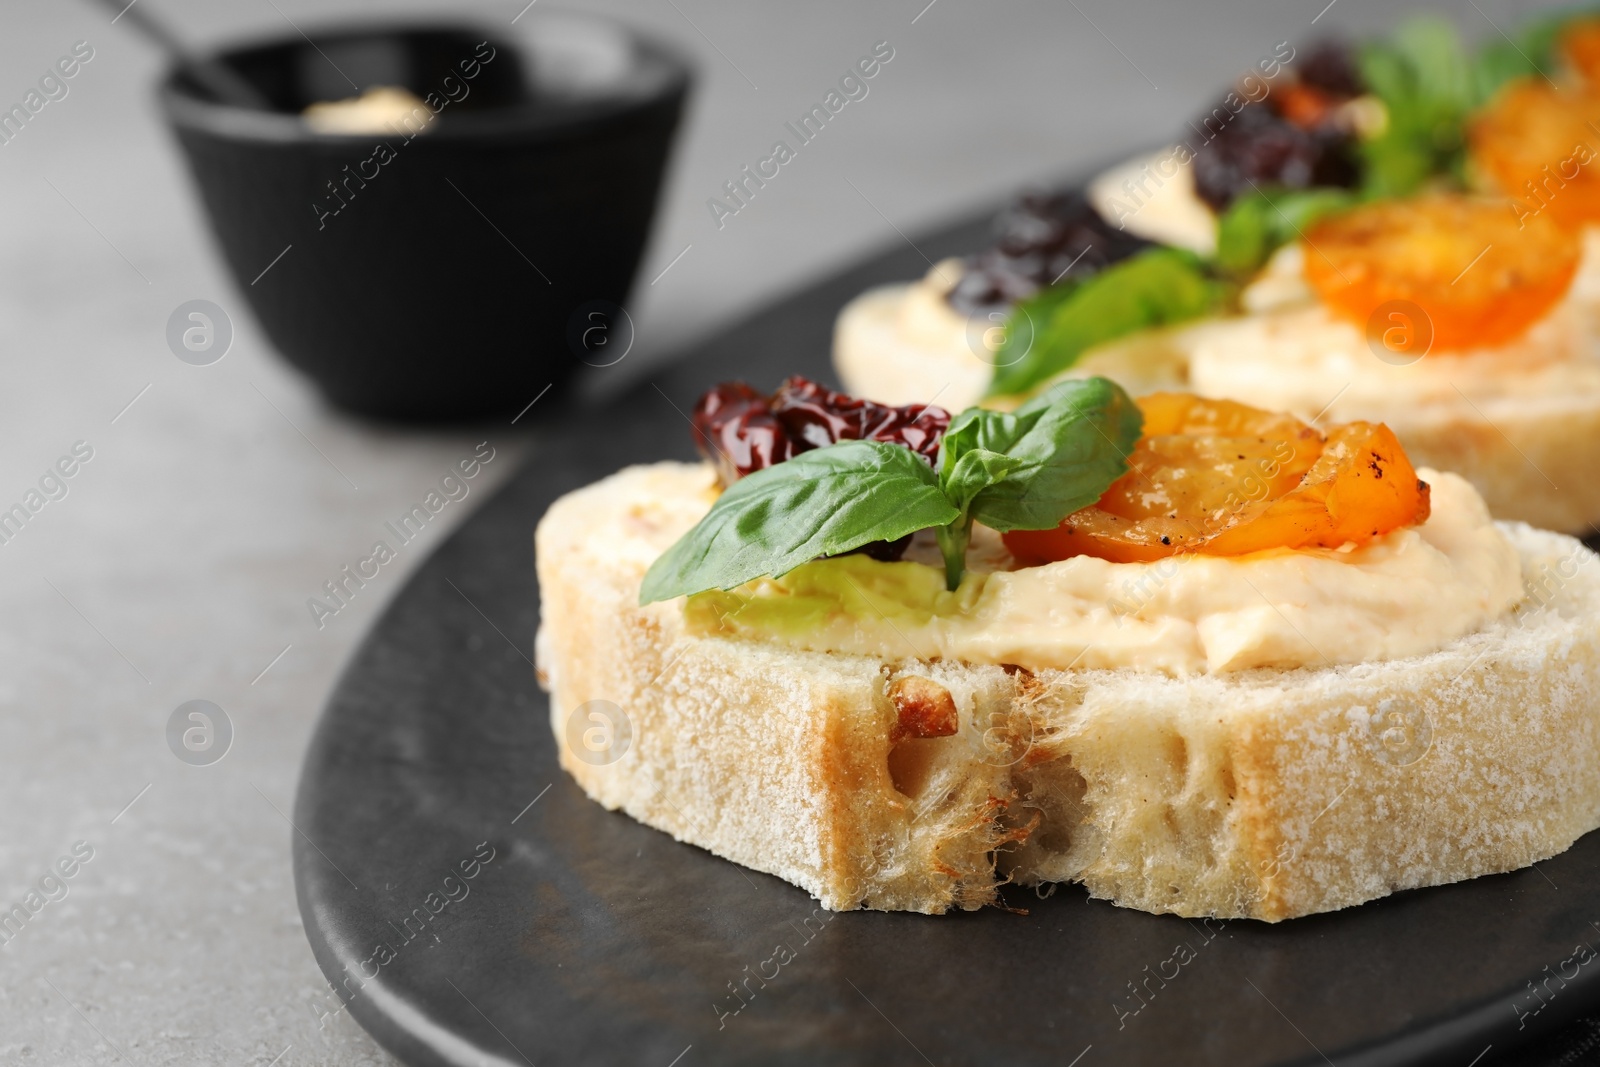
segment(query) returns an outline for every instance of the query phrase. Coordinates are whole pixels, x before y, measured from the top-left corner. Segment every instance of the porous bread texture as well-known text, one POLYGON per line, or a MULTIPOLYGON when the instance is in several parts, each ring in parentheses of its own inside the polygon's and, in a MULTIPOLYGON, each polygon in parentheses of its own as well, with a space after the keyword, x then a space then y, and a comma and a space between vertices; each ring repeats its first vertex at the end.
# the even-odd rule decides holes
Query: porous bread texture
POLYGON ((1251 671, 1180 678, 1130 671, 1054 671, 834 655, 685 632, 678 603, 636 604, 647 565, 704 511, 712 477, 705 466, 660 464, 628 469, 556 501, 536 531, 542 614, 538 658, 564 766, 592 798, 683 840, 805 888, 830 909, 868 908, 936 913, 994 902, 1000 882, 1081 881, 1092 895, 1151 912, 1277 920, 1349 906, 1395 891, 1520 868, 1560 852, 1600 822, 1600 566, 1574 539, 1503 523, 1521 557, 1530 598, 1513 614, 1434 653, 1398 661, 1317 669, 1251 671), (953 698, 959 726, 953 736, 901 738, 892 691, 907 676, 932 680, 953 698), (586 751, 570 720, 590 701, 611 701, 627 717, 628 744, 611 763, 586 751))

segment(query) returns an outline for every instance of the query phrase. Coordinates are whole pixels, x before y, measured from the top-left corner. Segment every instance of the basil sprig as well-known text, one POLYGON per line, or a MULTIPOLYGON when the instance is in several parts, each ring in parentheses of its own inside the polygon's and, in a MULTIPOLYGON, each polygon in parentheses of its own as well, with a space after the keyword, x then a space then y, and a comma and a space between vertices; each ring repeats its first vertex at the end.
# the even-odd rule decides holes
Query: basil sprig
POLYGON ((1099 377, 1058 383, 1010 413, 970 407, 952 421, 941 443, 940 487, 961 516, 937 531, 950 590, 959 583, 972 522, 977 521, 1000 532, 1055 528, 1067 515, 1096 502, 1109 486, 1127 470, 1126 456, 1141 435, 1143 415, 1121 387, 1099 377))
POLYGON ((1533 19, 1510 37, 1495 37, 1475 53, 1465 45, 1451 22, 1441 16, 1416 16, 1401 23, 1389 36, 1361 47, 1357 60, 1364 84, 1384 105, 1386 119, 1382 133, 1361 143, 1364 194, 1372 198, 1410 195, 1432 179, 1443 177, 1457 184, 1466 184, 1466 122, 1509 80, 1553 71, 1555 45, 1560 32, 1579 10, 1533 19))
POLYGON ((1127 468, 1126 456, 1140 435, 1143 417, 1127 393, 1106 378, 1062 382, 1009 413, 970 408, 953 419, 943 439, 937 472, 903 445, 850 440, 808 451, 740 479, 720 496, 707 514, 649 568, 640 590, 641 605, 713 589, 731 589, 763 576, 779 577, 803 563, 927 529, 936 529, 950 590, 960 583, 973 521, 1001 530, 1054 528, 1065 516, 1096 501, 1127 468))
POLYGON ((1452 23, 1442 18, 1425 16, 1405 20, 1386 38, 1370 42, 1359 50, 1358 62, 1363 82, 1384 105, 1386 119, 1381 134, 1360 144, 1363 187, 1374 196, 1388 197, 1408 195, 1437 174, 1459 175, 1464 159, 1464 126, 1469 111, 1480 102, 1473 61, 1452 23))

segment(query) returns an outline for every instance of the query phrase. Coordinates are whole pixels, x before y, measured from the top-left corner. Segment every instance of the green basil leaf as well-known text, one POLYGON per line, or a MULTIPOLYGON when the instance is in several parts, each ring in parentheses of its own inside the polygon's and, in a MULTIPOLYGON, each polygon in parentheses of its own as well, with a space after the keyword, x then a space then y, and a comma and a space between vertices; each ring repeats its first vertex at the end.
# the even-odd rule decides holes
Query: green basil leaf
POLYGON ((941 477, 941 486, 948 500, 962 512, 967 512, 975 498, 986 488, 1023 466, 1022 460, 980 447, 961 454, 947 477, 941 477))
POLYGON ((1051 319, 1056 309, 1075 295, 1095 274, 1085 277, 1069 276, 1040 290, 1011 309, 1005 321, 1002 342, 992 357, 996 375, 1022 361, 1033 348, 1040 332, 1051 319))
POLYGON ((1558 70, 1557 47, 1561 33, 1577 18, 1592 17, 1597 13, 1594 5, 1583 5, 1528 20, 1507 39, 1496 35, 1482 45, 1473 63, 1473 108, 1482 107, 1508 82, 1518 78, 1531 77, 1549 78, 1558 70))
POLYGON ((1364 83, 1384 104, 1388 119, 1382 134, 1360 144, 1363 161, 1363 193, 1372 198, 1410 195, 1431 179, 1442 177, 1466 185, 1465 125, 1471 113, 1488 102, 1501 87, 1514 78, 1548 74, 1554 67, 1555 46, 1561 30, 1578 14, 1590 13, 1576 9, 1531 20, 1511 37, 1494 37, 1474 55, 1464 46, 1451 22, 1438 16, 1420 16, 1401 23, 1388 37, 1365 45, 1357 57, 1364 83))
POLYGON ((901 445, 867 441, 845 441, 806 452, 747 476, 729 487, 700 521, 649 568, 640 591, 641 605, 712 589, 730 589, 764 576, 779 576, 808 561, 953 522, 960 514, 939 489, 937 474, 915 453, 901 445))
POLYGON ((1388 38, 1367 44, 1358 54, 1358 64, 1365 84, 1383 103, 1388 114, 1384 132, 1360 145, 1364 165, 1363 192, 1370 197, 1396 197, 1411 194, 1429 179, 1440 175, 1461 176, 1465 155, 1464 125, 1469 112, 1482 101, 1483 78, 1452 24, 1440 16, 1420 16, 1403 21, 1388 38))
POLYGON ((1305 189, 1256 189, 1236 199, 1219 220, 1217 250, 1214 261, 1221 271, 1242 281, 1257 272, 1278 248, 1301 237, 1307 228, 1322 218, 1354 206, 1357 202, 1357 195, 1346 189, 1320 187, 1305 189))
POLYGON ((1473 66, 1474 89, 1473 96, 1476 103, 1485 102, 1506 83, 1517 78, 1540 74, 1549 67, 1549 52, 1554 36, 1554 29, 1560 25, 1552 21, 1551 39, 1541 48, 1537 45, 1530 51, 1514 41, 1498 39, 1485 45, 1477 56, 1473 66), (1535 57, 1535 52, 1544 52, 1544 60, 1535 57))
POLYGON ((1113 382, 1098 378, 1059 382, 1010 413, 971 409, 954 422, 942 445, 941 482, 947 496, 971 518, 999 531, 1052 528, 1072 512, 1096 502, 1111 484, 1127 470, 1126 456, 1140 437, 1143 416, 1129 395, 1113 382), (987 475, 987 484, 975 484, 975 473, 987 475), (983 456, 982 462, 970 462, 968 456, 983 456))
POLYGON ((1090 348, 1144 329, 1198 318, 1223 306, 1232 295, 1233 287, 1212 277, 1196 255, 1176 248, 1155 248, 1145 251, 1070 286, 1052 286, 1017 306, 1008 321, 1005 341, 996 354, 994 376, 989 388, 989 396, 1021 394, 1068 369, 1090 348))

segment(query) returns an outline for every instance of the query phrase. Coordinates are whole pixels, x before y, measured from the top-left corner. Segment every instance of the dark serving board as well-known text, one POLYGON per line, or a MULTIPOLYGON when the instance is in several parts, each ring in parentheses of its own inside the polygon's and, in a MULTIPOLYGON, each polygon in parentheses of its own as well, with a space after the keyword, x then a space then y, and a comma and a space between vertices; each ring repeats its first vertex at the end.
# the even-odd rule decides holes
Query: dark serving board
POLYGON ((826 361, 834 313, 868 284, 918 276, 932 259, 980 246, 987 226, 977 220, 899 247, 766 309, 620 398, 539 428, 528 465, 414 574, 353 658, 330 700, 307 756, 296 804, 294 855, 299 902, 314 953, 357 1021, 407 1064, 790 1065, 1125 1064, 1453 1064, 1555 1063, 1553 1045, 1590 1031, 1569 1024, 1600 1006, 1600 965, 1583 945, 1600 944, 1600 833, 1534 869, 1402 894, 1346 911, 1272 925, 1246 921, 1206 924, 1116 908, 1069 886, 1046 899, 1011 891, 1012 907, 944 916, 818 912, 806 892, 715 857, 594 804, 558 769, 546 701, 529 662, 539 606, 530 534, 555 497, 633 462, 692 455, 685 412, 709 383, 738 376, 769 387, 793 371, 832 380, 826 361))

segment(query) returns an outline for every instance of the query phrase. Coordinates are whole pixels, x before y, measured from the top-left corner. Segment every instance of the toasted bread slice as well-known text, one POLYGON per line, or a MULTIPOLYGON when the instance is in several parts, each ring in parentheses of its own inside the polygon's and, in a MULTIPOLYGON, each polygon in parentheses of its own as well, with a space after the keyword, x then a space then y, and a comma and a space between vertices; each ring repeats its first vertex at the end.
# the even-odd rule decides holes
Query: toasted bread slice
POLYGON ((556 501, 536 532, 543 617, 537 646, 563 765, 594 799, 687 842, 804 887, 830 909, 868 908, 936 913, 993 903, 1000 882, 1081 881, 1094 896, 1153 912, 1276 920, 1349 906, 1396 891, 1519 868, 1562 851, 1600 820, 1600 566, 1576 540, 1513 523, 1502 526, 1521 554, 1529 598, 1514 613, 1427 656, 1354 666, 1177 677, 1133 671, 1056 671, 836 655, 685 632, 679 603, 637 604, 641 576, 653 559, 703 514, 712 496, 709 467, 669 463, 628 469, 556 501))

